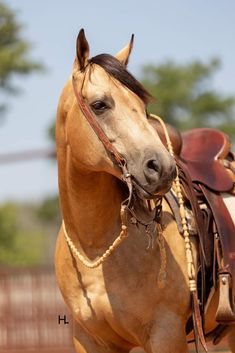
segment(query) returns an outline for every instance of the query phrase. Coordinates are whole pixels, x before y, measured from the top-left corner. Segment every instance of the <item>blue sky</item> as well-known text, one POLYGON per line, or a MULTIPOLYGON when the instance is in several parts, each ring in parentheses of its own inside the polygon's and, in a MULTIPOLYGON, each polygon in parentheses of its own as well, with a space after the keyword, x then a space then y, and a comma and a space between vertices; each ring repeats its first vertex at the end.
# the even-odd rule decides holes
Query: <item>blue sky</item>
MULTIPOLYGON (((170 58, 180 62, 188 62, 194 59, 200 59, 204 61, 216 56, 220 57, 222 61, 222 67, 216 76, 213 84, 215 88, 223 92, 235 94, 235 56, 234 47, 235 25, 234 17, 235 11, 235 2, 231 0, 196 0, 160 0, 121 0, 117 1, 95 0, 84 1, 76 0, 9 0, 5 3, 18 12, 18 20, 24 24, 22 35, 33 44, 31 56, 45 64, 48 70, 42 74, 34 74, 29 77, 15 78, 15 83, 22 88, 22 93, 16 97, 8 99, 10 106, 5 124, 0 126, 0 152, 18 151, 49 146, 46 130, 55 115, 58 100, 62 87, 70 73, 72 62, 74 57, 76 36, 80 28, 85 28, 92 56, 103 52, 115 54, 127 43, 132 33, 135 33, 135 45, 129 65, 129 70, 139 78, 141 65, 149 63, 161 63, 170 58)), ((7 165, 1 165, 0 180, 0 203, 9 199, 25 200, 40 199, 46 195, 57 192, 57 178, 55 164, 49 161, 39 161, 7 165)))

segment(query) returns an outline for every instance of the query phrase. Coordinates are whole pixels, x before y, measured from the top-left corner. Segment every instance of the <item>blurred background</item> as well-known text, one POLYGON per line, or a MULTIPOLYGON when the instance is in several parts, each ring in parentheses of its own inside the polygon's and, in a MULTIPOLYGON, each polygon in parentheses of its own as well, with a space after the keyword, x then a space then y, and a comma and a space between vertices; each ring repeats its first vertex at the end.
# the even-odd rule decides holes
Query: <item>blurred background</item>
POLYGON ((130 40, 131 34, 135 33, 135 44, 129 64, 129 69, 144 85, 157 100, 149 106, 149 111, 158 114, 181 130, 202 126, 218 127, 229 134, 233 142, 235 141, 235 61, 234 46, 235 24, 234 18, 235 4, 232 0, 222 1, 152 0, 138 1, 130 0, 115 2, 104 0, 87 2, 78 0, 57 1, 0 0, 0 225, 0 310, 0 334, 0 351, 22 349, 39 346, 41 350, 51 345, 51 349, 61 342, 70 342, 69 327, 58 332, 58 316, 67 313, 56 287, 53 272, 53 257, 56 235, 60 225, 60 217, 58 201, 57 174, 55 155, 54 126, 58 99, 63 86, 70 74, 75 52, 76 37, 80 28, 84 28, 89 42, 92 56, 105 52, 115 55, 130 40), (45 317, 50 321, 54 344, 46 336, 45 317), (26 307, 18 318, 14 316, 19 305, 26 307), (31 331, 25 331, 25 319, 31 323, 31 331), (16 320, 22 320, 22 328, 14 326, 16 320), (38 309, 29 314, 29 305, 38 309), (39 321, 39 313, 44 313, 43 321, 39 321), (44 295, 37 296, 35 288, 44 295), (13 334, 18 329, 17 337, 13 334))

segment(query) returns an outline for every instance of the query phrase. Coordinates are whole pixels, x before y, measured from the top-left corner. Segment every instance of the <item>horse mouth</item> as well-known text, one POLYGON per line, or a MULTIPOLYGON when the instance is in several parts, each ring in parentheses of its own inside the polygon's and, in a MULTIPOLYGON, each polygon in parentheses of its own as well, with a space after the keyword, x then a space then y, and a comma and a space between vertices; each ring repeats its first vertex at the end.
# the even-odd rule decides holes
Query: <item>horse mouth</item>
POLYGON ((156 199, 163 196, 171 189, 172 183, 167 183, 167 185, 163 187, 159 187, 159 186, 153 191, 148 191, 147 188, 142 185, 134 178, 133 180, 132 178, 133 187, 134 191, 139 198, 144 199, 156 199))

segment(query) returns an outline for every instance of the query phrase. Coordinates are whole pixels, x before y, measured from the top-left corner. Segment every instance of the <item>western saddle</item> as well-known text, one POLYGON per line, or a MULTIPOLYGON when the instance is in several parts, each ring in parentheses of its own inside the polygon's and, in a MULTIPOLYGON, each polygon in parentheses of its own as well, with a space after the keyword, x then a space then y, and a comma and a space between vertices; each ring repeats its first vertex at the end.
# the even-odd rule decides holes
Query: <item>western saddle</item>
MULTIPOLYGON (((224 197, 228 196, 235 197, 235 157, 231 150, 231 146, 228 136, 221 131, 211 128, 201 128, 193 129, 181 134, 174 128, 166 123, 176 158, 181 183, 184 194, 186 207, 192 212, 196 230, 199 240, 199 252, 200 256, 198 274, 198 295, 200 299, 200 304, 205 336, 213 339, 214 344, 217 344, 226 333, 230 324, 235 322, 235 221, 232 217, 224 201, 224 197)), ((159 122, 150 118, 150 123, 157 131, 163 143, 166 144, 164 132, 159 122)), ((171 203, 172 197, 165 196, 171 207, 177 221, 177 208, 171 203)), ((186 329, 190 339, 194 339, 190 332, 192 327, 189 322, 186 329)))

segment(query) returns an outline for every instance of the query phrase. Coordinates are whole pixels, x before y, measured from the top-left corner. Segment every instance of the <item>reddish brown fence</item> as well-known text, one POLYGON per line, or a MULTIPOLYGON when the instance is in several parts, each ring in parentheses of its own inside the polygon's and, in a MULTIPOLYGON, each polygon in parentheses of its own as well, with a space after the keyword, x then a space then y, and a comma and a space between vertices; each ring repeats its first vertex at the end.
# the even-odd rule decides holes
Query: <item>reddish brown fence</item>
POLYGON ((72 323, 69 317, 68 312, 56 284, 53 268, 41 268, 39 269, 13 270, 6 270, 0 269, 0 352, 27 352, 31 350, 43 352, 58 352, 62 353, 73 352, 72 343, 72 323), (65 324, 63 319, 65 315, 70 324, 65 324))
MULTIPOLYGON (((45 268, 18 270, 6 270, 0 268, 0 353, 74 353, 72 342, 72 323, 60 293, 57 287, 55 279, 53 268, 45 268), (65 315, 68 322, 66 325, 63 320, 65 315), (59 316, 61 320, 59 325, 59 316)), ((218 347, 213 347, 210 345, 210 352, 219 352, 221 348, 225 348, 223 343, 218 347)), ((190 352, 194 352, 194 347, 192 344, 190 352)), ((142 349, 134 352, 143 353, 142 349)))

